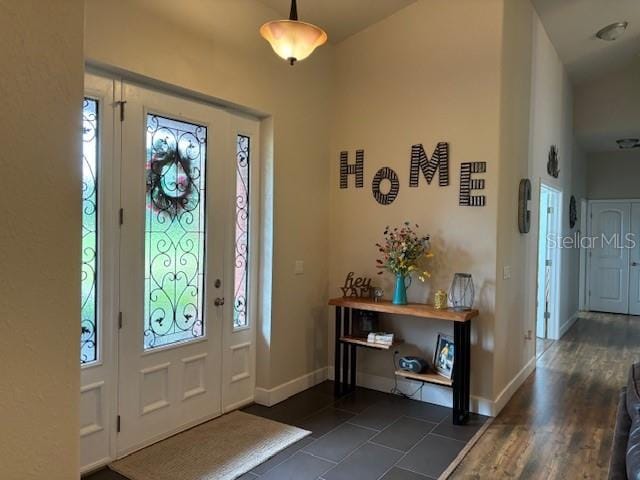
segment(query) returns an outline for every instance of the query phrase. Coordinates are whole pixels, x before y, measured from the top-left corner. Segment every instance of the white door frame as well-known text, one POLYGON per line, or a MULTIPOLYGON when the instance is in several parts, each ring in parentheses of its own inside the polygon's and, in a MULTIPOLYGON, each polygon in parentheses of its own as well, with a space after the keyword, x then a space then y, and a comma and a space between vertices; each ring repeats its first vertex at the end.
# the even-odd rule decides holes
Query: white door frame
MULTIPOLYGON (((561 290, 562 286, 560 281, 562 266, 562 249, 557 246, 551 248, 551 272, 550 305, 553 307, 547 325, 547 338, 552 339, 559 339, 560 335, 560 309, 559 301, 561 297, 561 290)), ((555 194, 552 209, 552 230, 551 234, 555 236, 556 242, 560 239, 563 233, 562 229, 563 207, 563 193, 561 189, 547 183, 540 179, 538 193, 538 210, 540 206, 543 188, 555 194)), ((535 325, 534 332, 537 332, 538 321, 540 312, 544 310, 544 306, 539 303, 540 283, 539 279, 540 271, 539 253, 542 240, 540 237, 540 229, 542 214, 544 212, 538 211, 538 223, 536 258, 536 300, 535 325)))
MULTIPOLYGON (((588 310, 588 298, 587 294, 588 290, 588 259, 587 250, 581 243, 578 245, 579 249, 579 260, 580 264, 579 277, 579 310, 584 311, 588 310)), ((577 238, 580 243, 582 238, 590 234, 589 211, 589 203, 587 199, 582 198, 580 201, 580 221, 577 238)))

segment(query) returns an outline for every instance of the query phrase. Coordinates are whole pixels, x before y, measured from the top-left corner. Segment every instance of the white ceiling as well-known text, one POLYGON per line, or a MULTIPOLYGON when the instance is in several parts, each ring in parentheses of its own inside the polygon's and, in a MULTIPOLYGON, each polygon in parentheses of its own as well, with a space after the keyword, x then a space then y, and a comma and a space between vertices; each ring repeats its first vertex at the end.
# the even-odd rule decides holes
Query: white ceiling
MULTIPOLYGON (((315 24, 327 31, 330 42, 337 43, 379 21, 389 16, 399 10, 415 2, 417 0, 297 0, 299 19, 315 24)), ((288 18, 291 0, 257 0, 278 12, 284 18, 288 18)))
POLYGON ((566 66, 573 81, 579 83, 605 74, 633 62, 640 62, 640 0, 532 0, 535 7, 553 43, 566 66), (629 26, 624 36, 615 42, 605 42, 596 38, 595 33, 603 27, 618 21, 629 21, 629 26))

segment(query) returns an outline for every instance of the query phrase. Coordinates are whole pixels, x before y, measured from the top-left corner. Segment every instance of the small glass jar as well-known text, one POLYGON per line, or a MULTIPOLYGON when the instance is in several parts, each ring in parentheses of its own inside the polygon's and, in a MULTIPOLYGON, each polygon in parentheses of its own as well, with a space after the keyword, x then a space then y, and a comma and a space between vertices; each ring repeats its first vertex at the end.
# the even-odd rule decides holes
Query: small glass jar
POLYGON ((449 293, 449 300, 453 309, 456 310, 462 311, 471 309, 473 305, 475 292, 474 290, 474 286, 471 274, 467 273, 455 273, 454 276, 449 293))

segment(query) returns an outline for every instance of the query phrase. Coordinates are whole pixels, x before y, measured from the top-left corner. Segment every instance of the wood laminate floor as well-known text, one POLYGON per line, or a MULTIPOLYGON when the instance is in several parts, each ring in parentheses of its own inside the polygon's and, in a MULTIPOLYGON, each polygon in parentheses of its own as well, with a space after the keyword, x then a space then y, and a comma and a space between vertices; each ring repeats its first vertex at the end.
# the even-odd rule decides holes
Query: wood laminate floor
POLYGON ((525 382, 452 475, 451 479, 606 479, 619 390, 625 384, 629 366, 640 359, 640 317, 591 313, 582 316, 562 339, 553 343, 537 361, 537 369, 525 382))

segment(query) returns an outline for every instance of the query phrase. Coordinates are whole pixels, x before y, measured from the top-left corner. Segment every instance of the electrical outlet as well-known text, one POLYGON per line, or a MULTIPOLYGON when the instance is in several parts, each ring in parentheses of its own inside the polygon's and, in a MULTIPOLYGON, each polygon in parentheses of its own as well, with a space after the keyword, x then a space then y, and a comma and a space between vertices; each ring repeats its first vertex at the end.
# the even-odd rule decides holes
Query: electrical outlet
POLYGON ((294 271, 295 275, 300 275, 304 274, 304 261, 300 260, 299 260, 295 262, 295 264, 294 271))
POLYGON ((507 266, 503 267, 503 279, 510 279, 511 277, 511 266, 507 266))

